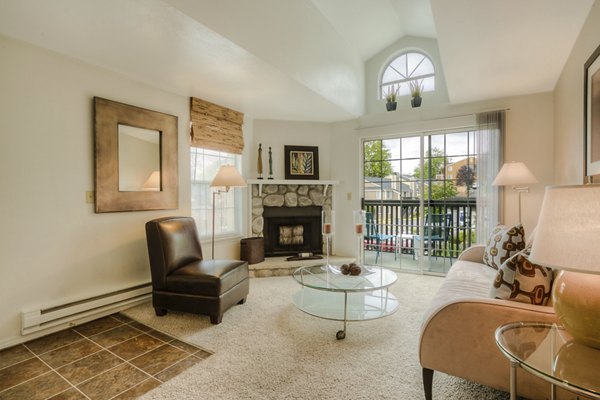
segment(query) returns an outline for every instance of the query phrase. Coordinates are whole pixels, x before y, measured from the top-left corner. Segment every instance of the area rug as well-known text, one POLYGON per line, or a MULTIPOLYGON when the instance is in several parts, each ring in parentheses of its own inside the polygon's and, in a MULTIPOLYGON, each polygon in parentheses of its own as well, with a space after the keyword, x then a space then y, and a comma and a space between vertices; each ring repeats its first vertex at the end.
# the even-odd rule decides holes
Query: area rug
MULTIPOLYGON (((390 289, 401 302, 396 314, 377 320, 349 323, 345 340, 336 340, 335 334, 342 326, 341 322, 320 319, 301 312, 292 304, 292 294, 301 288, 291 277, 252 278, 250 282, 250 292, 246 304, 233 307, 225 313, 222 324, 211 326, 208 317, 170 311, 165 317, 156 317, 150 304, 145 304, 126 310, 124 314, 152 327, 214 352, 212 356, 143 396, 143 399, 417 399, 423 399, 421 370, 418 360, 418 341, 423 312, 442 282, 442 278, 399 273, 398 282, 390 289)), ((490 400, 509 398, 508 394, 437 372, 434 377, 434 399, 490 400)))

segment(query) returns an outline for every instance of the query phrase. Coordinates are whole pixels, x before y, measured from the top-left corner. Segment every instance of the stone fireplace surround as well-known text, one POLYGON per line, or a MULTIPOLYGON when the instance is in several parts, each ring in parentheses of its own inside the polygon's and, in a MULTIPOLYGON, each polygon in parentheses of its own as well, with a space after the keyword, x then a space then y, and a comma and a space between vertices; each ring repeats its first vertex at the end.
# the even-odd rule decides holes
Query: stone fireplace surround
MULTIPOLYGON (((337 181, 330 181, 266 180, 259 180, 253 179, 247 181, 251 186, 251 219, 250 224, 253 237, 264 236, 264 207, 302 207, 319 206, 325 211, 331 211, 333 202, 333 185, 337 184, 337 181)), ((285 261, 284 257, 267 258, 264 262, 250 266, 250 270, 262 270, 262 274, 252 272, 253 276, 288 275, 298 266, 298 262, 285 261)))

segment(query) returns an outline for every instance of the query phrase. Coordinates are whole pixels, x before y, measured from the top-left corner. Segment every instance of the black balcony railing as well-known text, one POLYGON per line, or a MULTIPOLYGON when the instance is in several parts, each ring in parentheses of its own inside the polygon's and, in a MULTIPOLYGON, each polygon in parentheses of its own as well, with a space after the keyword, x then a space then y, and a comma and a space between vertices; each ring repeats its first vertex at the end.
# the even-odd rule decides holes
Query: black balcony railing
MULTIPOLYGON (((415 238, 420 238, 439 256, 455 258, 465 249, 475 243, 476 207, 476 199, 426 200, 421 211, 419 199, 383 200, 363 200, 363 210, 370 214, 380 234, 388 238, 380 243, 379 251, 388 252, 397 251, 396 246, 401 246, 398 250, 404 253, 413 253, 416 247, 414 242, 415 238), (424 225, 420 226, 421 212, 425 213, 423 219, 424 225)), ((372 246, 371 242, 365 245, 372 246)))

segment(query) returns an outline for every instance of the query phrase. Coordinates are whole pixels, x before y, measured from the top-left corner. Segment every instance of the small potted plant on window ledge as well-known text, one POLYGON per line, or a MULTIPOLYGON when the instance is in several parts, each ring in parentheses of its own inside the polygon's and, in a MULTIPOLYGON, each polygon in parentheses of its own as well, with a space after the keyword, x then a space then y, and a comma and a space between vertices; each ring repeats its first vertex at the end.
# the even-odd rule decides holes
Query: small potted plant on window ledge
POLYGON ((416 80, 409 82, 410 90, 412 98, 411 99, 411 104, 413 108, 422 106, 421 105, 422 99, 421 94, 423 90, 423 86, 422 81, 416 80))
POLYGON ((400 86, 397 87, 393 85, 388 88, 386 96, 386 107, 387 111, 392 111, 396 110, 397 104, 396 99, 399 89, 400 86))

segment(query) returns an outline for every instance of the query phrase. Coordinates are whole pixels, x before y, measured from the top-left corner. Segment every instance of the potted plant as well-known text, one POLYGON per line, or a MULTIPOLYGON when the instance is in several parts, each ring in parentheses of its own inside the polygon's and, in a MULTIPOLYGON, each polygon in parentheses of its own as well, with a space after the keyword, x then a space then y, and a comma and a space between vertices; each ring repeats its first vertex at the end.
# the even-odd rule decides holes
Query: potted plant
POLYGON ((416 107, 420 107, 422 100, 421 94, 423 90, 423 86, 422 81, 416 80, 409 82, 410 90, 412 98, 411 100, 411 104, 413 108, 416 107))
POLYGON ((388 88, 386 96, 386 107, 387 111, 391 111, 396 110, 397 105, 396 98, 397 97, 400 85, 397 86, 393 85, 389 87, 388 88))

